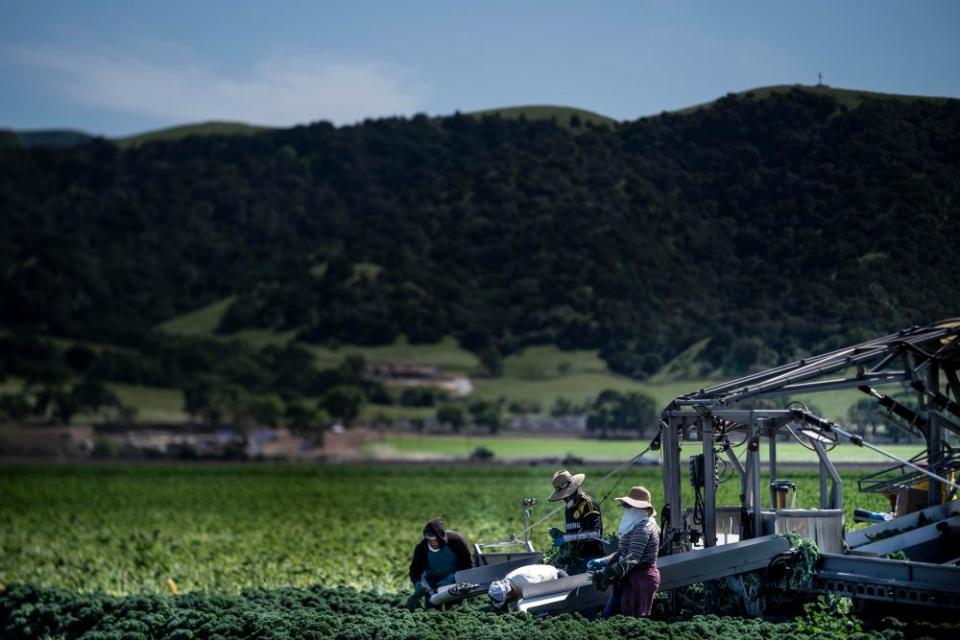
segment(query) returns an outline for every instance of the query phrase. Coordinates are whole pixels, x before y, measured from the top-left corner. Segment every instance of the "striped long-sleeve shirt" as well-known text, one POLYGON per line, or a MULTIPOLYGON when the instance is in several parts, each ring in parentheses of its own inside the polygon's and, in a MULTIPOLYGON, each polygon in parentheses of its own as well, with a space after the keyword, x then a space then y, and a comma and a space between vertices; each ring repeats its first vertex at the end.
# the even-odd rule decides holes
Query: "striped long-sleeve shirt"
POLYGON ((615 570, 621 576, 625 575, 636 566, 651 566, 656 564, 659 550, 659 541, 660 529, 653 518, 649 518, 638 523, 629 531, 620 538, 618 548, 610 563, 618 565, 615 570))

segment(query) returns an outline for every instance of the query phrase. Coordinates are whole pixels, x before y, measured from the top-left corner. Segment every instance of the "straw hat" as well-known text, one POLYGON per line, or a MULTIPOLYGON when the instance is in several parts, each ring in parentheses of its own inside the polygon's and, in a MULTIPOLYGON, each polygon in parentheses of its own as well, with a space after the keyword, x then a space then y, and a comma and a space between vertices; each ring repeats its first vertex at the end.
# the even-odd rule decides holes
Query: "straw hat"
POLYGON ((560 470, 553 475, 552 482, 555 490, 548 500, 552 502, 569 497, 575 493, 581 486, 585 478, 585 474, 580 474, 572 475, 568 470, 560 470))
POLYGON ((651 494, 645 487, 639 486, 635 486, 631 488, 626 496, 615 498, 621 505, 634 508, 652 509, 655 516, 656 512, 651 502, 651 494))

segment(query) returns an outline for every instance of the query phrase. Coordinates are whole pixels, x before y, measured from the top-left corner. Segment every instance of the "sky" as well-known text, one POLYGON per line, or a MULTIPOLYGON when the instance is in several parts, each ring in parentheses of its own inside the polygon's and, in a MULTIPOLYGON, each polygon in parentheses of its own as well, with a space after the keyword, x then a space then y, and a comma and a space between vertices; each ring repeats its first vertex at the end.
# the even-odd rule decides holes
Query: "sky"
POLYGON ((960 97, 960 1, 831 0, 690 2, 679 0, 565 2, 560 0, 415 1, 351 1, 135 0, 0 0, 0 129, 72 128, 107 136, 121 136, 189 122, 227 120, 286 127, 325 119, 341 126, 368 118, 424 113, 433 115, 519 105, 549 104, 579 107, 624 121, 702 103, 730 93, 773 84, 817 84, 819 72, 829 86, 892 93, 960 97))

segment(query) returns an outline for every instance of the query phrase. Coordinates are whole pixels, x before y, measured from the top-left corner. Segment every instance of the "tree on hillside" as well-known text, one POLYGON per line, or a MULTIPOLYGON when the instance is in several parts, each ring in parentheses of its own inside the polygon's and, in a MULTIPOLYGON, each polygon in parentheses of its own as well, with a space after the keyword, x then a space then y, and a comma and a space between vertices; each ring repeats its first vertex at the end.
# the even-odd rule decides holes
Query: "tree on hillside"
POLYGON ((237 417, 239 405, 243 391, 241 387, 227 382, 220 377, 208 375, 202 375, 195 377, 182 388, 184 400, 184 410, 194 421, 202 420, 213 426, 219 425, 223 420, 229 417, 237 417))
POLYGON ((497 401, 479 400, 470 403, 469 410, 472 420, 476 425, 487 427, 491 434, 497 434, 502 424, 502 407, 503 403, 502 399, 497 401))
POLYGON ((45 334, 124 347, 67 356, 40 341, 25 350, 26 340, 0 338, 0 360, 7 375, 26 378, 33 363, 69 362, 73 373, 113 381, 182 387, 192 375, 216 375, 255 394, 318 397, 337 384, 353 384, 341 370, 322 376, 299 345, 284 355, 203 338, 179 339, 153 331, 157 325, 229 299, 216 331, 225 336, 244 329, 293 332, 298 339, 321 344, 388 344, 405 334, 413 345, 453 336, 494 376, 502 372, 502 359, 534 343, 597 351, 611 370, 641 379, 706 337, 711 339, 694 364, 733 373, 790 360, 924 320, 951 316, 960 304, 960 291, 943 275, 960 272, 959 165, 954 156, 960 124, 960 101, 866 99, 849 109, 829 91, 795 89, 751 97, 731 95, 688 114, 665 114, 597 129, 582 114, 566 115, 563 123, 504 118, 381 119, 339 129, 319 124, 247 136, 200 136, 123 149, 105 139, 59 149, 0 144, 0 275, 0 326, 41 327, 45 334))
POLYGON ((491 377, 502 377, 503 373, 503 360, 502 356, 497 348, 491 346, 482 350, 478 355, 481 364, 491 377))
POLYGON ((249 395, 243 399, 235 421, 239 423, 248 421, 254 425, 275 428, 279 426, 284 413, 284 405, 280 398, 274 395, 249 395))
POLYGON ((28 397, 21 393, 12 393, 10 394, 0 394, 0 419, 10 421, 15 423, 20 422, 26 419, 31 415, 32 409, 28 397))
POLYGON ((306 433, 313 431, 316 427, 318 417, 317 410, 301 400, 293 400, 285 404, 284 418, 288 427, 295 432, 306 433))
POLYGON ((324 410, 332 417, 342 422, 345 426, 349 426, 359 414, 363 401, 363 392, 354 386, 338 385, 325 393, 318 402, 318 407, 324 410))
POLYGON ((883 418, 884 412, 875 399, 867 398, 863 398, 858 400, 848 408, 847 417, 849 424, 856 429, 859 435, 864 436, 868 427, 871 429, 871 439, 875 439, 876 435, 877 427, 883 423, 883 418))
POLYGON ((400 405, 412 407, 431 407, 448 398, 449 394, 446 390, 441 388, 428 386, 414 386, 405 388, 401 393, 399 400, 400 405))
POLYGON ((104 408, 118 408, 121 404, 118 396, 100 381, 87 379, 75 384, 72 389, 72 394, 78 410, 95 413, 104 408))
POLYGON ((438 422, 449 425, 455 433, 459 432, 465 422, 464 410, 459 406, 452 404, 446 404, 439 407, 436 413, 436 418, 438 422))
POLYGON ((550 413, 551 417, 581 416, 587 414, 589 410, 590 401, 588 400, 582 403, 576 403, 564 397, 558 397, 551 408, 550 413))
POLYGON ((604 437, 608 437, 611 431, 632 431, 641 436, 656 424, 656 403, 650 396, 637 392, 630 392, 624 393, 608 389, 601 392, 591 405, 587 417, 587 427, 590 431, 602 433, 604 437))

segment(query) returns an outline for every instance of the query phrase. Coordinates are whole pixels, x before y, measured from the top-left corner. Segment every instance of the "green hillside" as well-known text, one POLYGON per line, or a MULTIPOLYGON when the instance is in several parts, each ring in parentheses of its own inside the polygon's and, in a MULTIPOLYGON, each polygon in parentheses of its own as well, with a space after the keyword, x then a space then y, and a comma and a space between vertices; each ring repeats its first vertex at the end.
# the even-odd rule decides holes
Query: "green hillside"
MULTIPOLYGON (((895 94, 838 88, 825 85, 796 85, 771 85, 728 94, 728 96, 753 100, 764 100, 775 94, 793 91, 799 91, 818 96, 825 96, 835 100, 838 105, 851 109, 858 107, 866 100, 894 101, 907 103, 922 102, 942 104, 956 99, 942 97, 895 94)), ((702 103, 668 112, 677 115, 685 115, 709 108, 716 104, 717 100, 702 103)))
POLYGON ((139 134, 114 139, 113 141, 122 148, 134 147, 147 142, 162 140, 177 140, 192 136, 218 136, 251 135, 273 130, 269 127, 254 125, 238 122, 214 121, 208 121, 199 123, 188 124, 144 132, 139 134))
POLYGON ((47 129, 43 130, 24 130, 13 132, 23 147, 71 147, 88 142, 94 137, 84 132, 66 129, 47 129))
POLYGON ((0 325, 9 329, 0 374, 65 382, 64 363, 75 375, 142 387, 183 388, 267 407, 336 394, 384 400, 383 390, 361 379, 355 354, 370 362, 418 361, 477 376, 475 395, 480 398, 536 399, 544 412, 559 395, 579 399, 604 387, 631 390, 644 383, 659 400, 706 381, 780 363, 917 323, 958 315, 960 293, 950 276, 960 270, 960 162, 960 101, 867 95, 817 88, 769 88, 725 97, 695 110, 619 123, 614 127, 570 127, 573 111, 524 107, 525 117, 390 118, 337 128, 327 123, 277 130, 211 124, 172 130, 163 145, 116 144, 100 139, 66 149, 0 144, 0 325), (35 335, 119 346, 122 350, 48 349, 35 335), (186 139, 176 135, 237 132, 258 134, 186 139))
MULTIPOLYGON (((594 112, 574 107, 550 105, 523 105, 511 107, 493 108, 464 113, 471 117, 497 116, 507 119, 524 119, 532 121, 551 121, 560 126, 568 129, 587 125, 614 127, 619 124, 619 120, 594 112)), ((924 101, 938 103, 948 102, 950 98, 905 95, 837 88, 824 85, 804 85, 796 84, 759 87, 729 94, 741 98, 763 100, 774 94, 796 91, 831 97, 840 105, 850 108, 858 107, 865 99, 876 100, 890 100, 904 102, 924 101)), ((230 121, 208 121, 174 126, 111 139, 114 143, 124 148, 134 147, 145 142, 160 140, 175 140, 193 136, 216 136, 249 135, 278 130, 278 128, 230 121)), ((40 130, 21 130, 13 132, 22 145, 27 147, 36 146, 69 147, 85 143, 93 139, 93 135, 81 131, 66 129, 44 129, 40 130)), ((718 100, 706 102, 668 112, 673 114, 684 115, 712 107, 718 100)))
POLYGON ((509 119, 523 118, 533 121, 539 120, 552 121, 561 126, 568 128, 575 128, 589 124, 596 126, 616 126, 619 121, 591 111, 569 107, 545 105, 529 105, 512 107, 489 109, 471 112, 465 114, 473 117, 496 116, 509 119))

